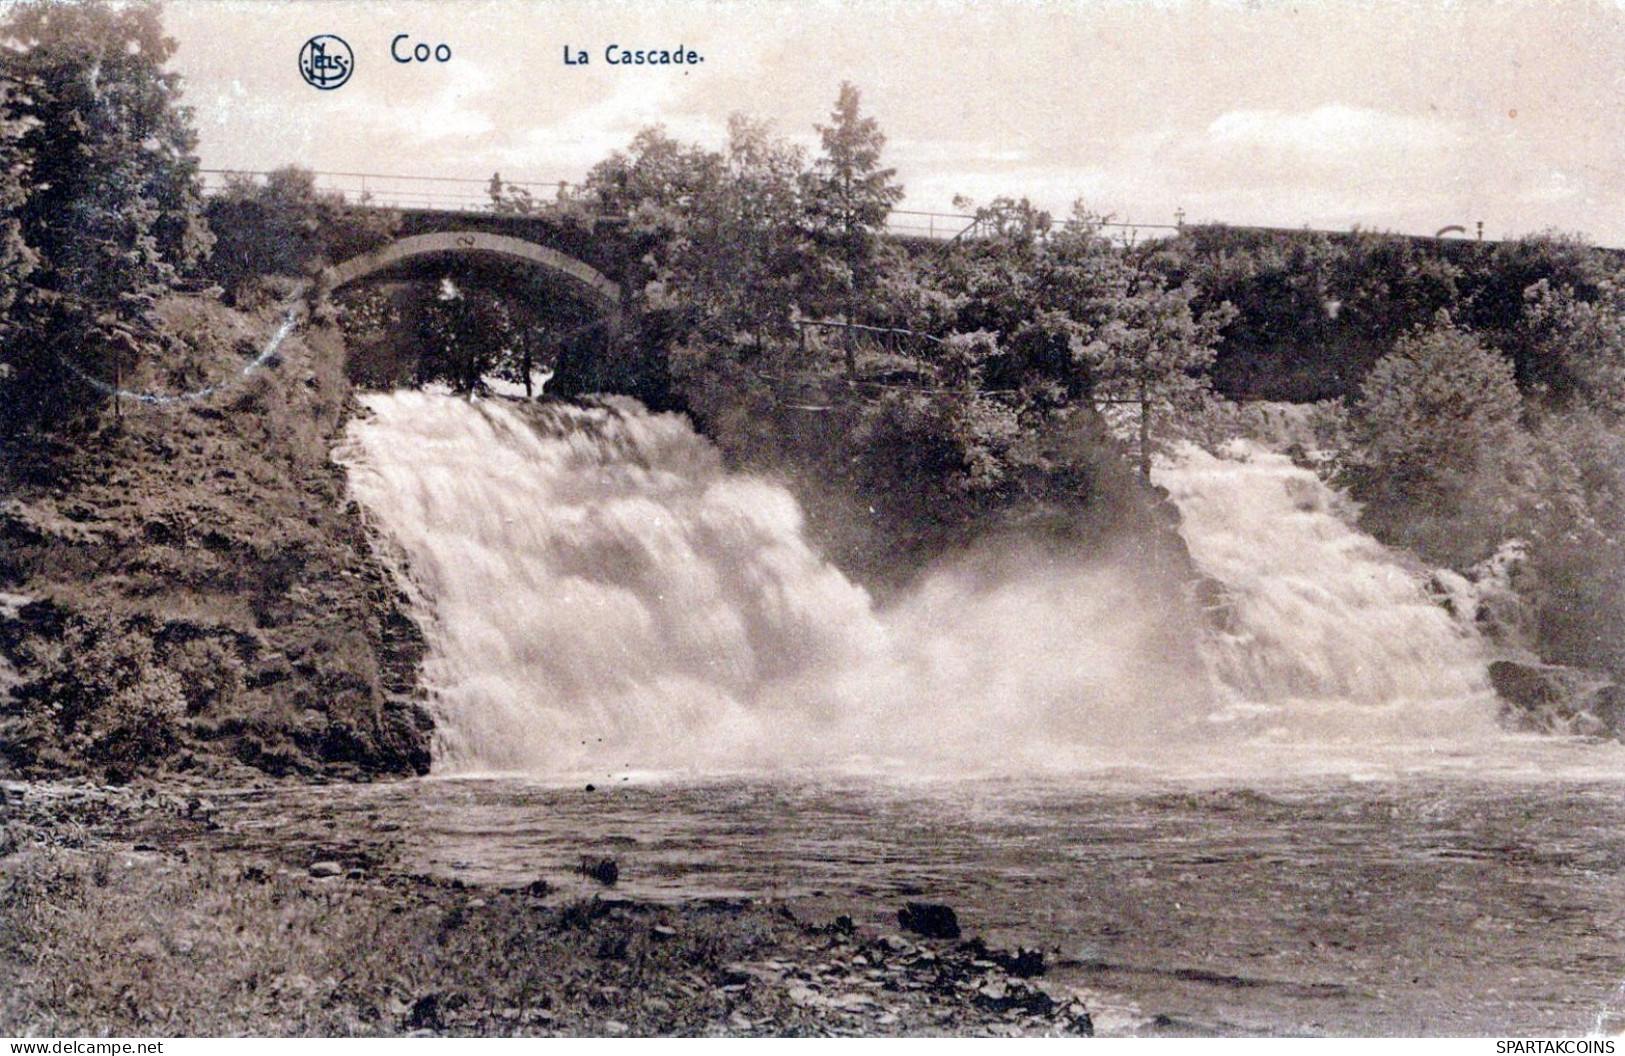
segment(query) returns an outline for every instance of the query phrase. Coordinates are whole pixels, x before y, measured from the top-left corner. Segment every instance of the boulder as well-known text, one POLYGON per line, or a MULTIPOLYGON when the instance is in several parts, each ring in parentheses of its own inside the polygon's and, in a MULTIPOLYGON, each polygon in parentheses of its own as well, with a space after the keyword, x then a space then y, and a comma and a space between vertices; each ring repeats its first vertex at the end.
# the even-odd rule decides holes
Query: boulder
POLYGON ((908 902, 898 913, 899 924, 903 930, 915 933, 927 938, 955 939, 962 935, 956 913, 951 907, 941 904, 917 902, 908 902))
POLYGON ((1562 677, 1563 669, 1552 665, 1534 664, 1508 660, 1497 660, 1488 665, 1492 687, 1504 703, 1527 714, 1537 715, 1562 706, 1568 700, 1568 692, 1562 677))
POLYGON ((1625 713, 1625 693, 1595 672, 1565 666, 1498 659, 1489 665, 1491 683, 1502 702, 1501 719, 1515 729, 1545 733, 1618 736, 1625 713))

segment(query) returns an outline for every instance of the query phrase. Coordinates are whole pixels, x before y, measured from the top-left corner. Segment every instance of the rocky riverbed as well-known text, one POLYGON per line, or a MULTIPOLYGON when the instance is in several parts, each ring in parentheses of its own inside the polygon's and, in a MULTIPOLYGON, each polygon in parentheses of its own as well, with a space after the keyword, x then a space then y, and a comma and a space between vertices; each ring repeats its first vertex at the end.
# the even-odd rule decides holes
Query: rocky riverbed
POLYGON ((1088 1036, 1095 1030, 1085 991, 1045 979, 1045 956, 1037 950, 1001 950, 942 926, 949 907, 904 907, 914 930, 859 928, 848 915, 812 919, 779 901, 717 898, 670 904, 620 897, 602 859, 581 870, 593 893, 565 892, 543 879, 515 885, 480 884, 401 870, 383 845, 352 844, 306 866, 233 847, 213 801, 193 790, 9 785, 0 866, 5 917, 16 925, 0 943, 0 1034, 666 1035, 880 1036, 903 1035, 1088 1036))

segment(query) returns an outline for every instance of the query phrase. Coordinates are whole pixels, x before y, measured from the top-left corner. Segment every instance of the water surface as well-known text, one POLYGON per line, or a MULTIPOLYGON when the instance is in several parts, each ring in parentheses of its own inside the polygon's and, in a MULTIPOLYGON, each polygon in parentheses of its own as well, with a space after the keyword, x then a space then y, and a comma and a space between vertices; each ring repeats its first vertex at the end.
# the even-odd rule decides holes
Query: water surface
POLYGON ((387 868, 505 886, 547 877, 565 898, 608 892, 573 872, 583 855, 615 857, 622 873, 614 894, 643 899, 745 898, 779 900, 810 920, 850 914, 862 927, 892 931, 902 901, 923 898, 955 905, 966 928, 996 944, 1037 946, 1050 952, 1052 981, 1089 990, 1106 1032, 1148 1031, 1153 1016, 1224 1032, 1402 1035, 1574 1034, 1625 1026, 1625 781, 1542 777, 1491 767, 1481 775, 1320 776, 1249 782, 1149 781, 1143 775, 902 782, 860 778, 611 779, 586 788, 497 778, 251 792, 222 797, 219 811, 232 844, 286 857, 386 847, 387 868))

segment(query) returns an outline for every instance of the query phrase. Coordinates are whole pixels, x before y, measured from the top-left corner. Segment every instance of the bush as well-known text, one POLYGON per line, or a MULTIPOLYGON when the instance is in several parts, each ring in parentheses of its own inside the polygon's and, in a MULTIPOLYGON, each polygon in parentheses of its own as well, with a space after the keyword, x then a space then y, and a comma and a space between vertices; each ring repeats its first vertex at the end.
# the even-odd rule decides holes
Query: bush
POLYGON ((189 705, 181 677, 155 656, 150 627, 141 619, 116 620, 96 615, 75 615, 68 620, 57 650, 41 664, 41 674, 18 691, 22 727, 17 737, 8 737, 7 753, 20 763, 60 763, 74 759, 119 766, 153 761, 173 753, 180 745, 179 725, 189 705))
POLYGON ((1602 414, 1581 409, 1553 415, 1541 422, 1537 434, 1544 502, 1520 591, 1533 604, 1540 655, 1550 661, 1605 669, 1625 678, 1625 430, 1602 414))
POLYGON ((1377 363, 1362 384, 1353 417, 1355 450, 1344 473, 1354 497, 1367 504, 1362 523, 1386 541, 1412 549, 1432 563, 1463 567, 1489 557, 1506 539, 1527 529, 1536 503, 1534 446, 1520 423, 1522 403, 1510 363, 1441 313, 1431 328, 1415 330, 1377 363))
POLYGON ((318 191, 313 172, 288 165, 268 174, 263 184, 246 177, 231 177, 225 190, 210 201, 206 212, 217 238, 205 272, 227 290, 234 304, 247 308, 266 295, 270 277, 305 279, 326 265, 371 250, 388 241, 399 226, 399 215, 390 211, 351 208, 340 195, 318 191))

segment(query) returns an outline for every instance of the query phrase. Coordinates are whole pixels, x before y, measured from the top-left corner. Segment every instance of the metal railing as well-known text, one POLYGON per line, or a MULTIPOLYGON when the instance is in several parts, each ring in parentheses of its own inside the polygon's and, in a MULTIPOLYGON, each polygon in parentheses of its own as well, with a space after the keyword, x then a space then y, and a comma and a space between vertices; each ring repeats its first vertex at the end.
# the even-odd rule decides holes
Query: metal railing
MULTIPOLYGON (((490 179, 420 176, 374 173, 313 171, 311 175, 317 192, 340 195, 347 203, 381 208, 468 213, 493 211, 490 179)), ((207 169, 201 171, 205 193, 222 193, 234 182, 264 183, 269 174, 263 171, 207 169)), ((522 192, 538 203, 554 201, 567 184, 563 182, 511 181, 504 179, 501 184, 504 193, 522 192)))
MULTIPOLYGON (((493 213, 492 178, 444 177, 376 173, 311 171, 316 191, 339 195, 350 204, 380 208, 453 213, 493 213)), ((887 232, 893 236, 946 242, 978 236, 981 221, 973 214, 894 208, 887 219, 887 232)), ((539 206, 557 201, 571 184, 566 181, 500 180, 503 195, 525 198, 539 206)), ((1133 245, 1141 236, 1156 237, 1180 231, 1182 225, 1105 220, 1096 224, 1121 243, 1133 245)), ((269 173, 255 170, 202 169, 201 174, 205 193, 220 194, 236 181, 263 184, 269 173)))
MULTIPOLYGON (((494 213, 491 178, 438 177, 375 173, 312 171, 314 186, 318 192, 338 195, 351 204, 381 208, 453 213, 494 213)), ((978 221, 974 215, 918 210, 893 210, 888 221, 889 234, 947 242, 968 233, 978 221)), ((566 181, 529 181, 501 179, 503 195, 520 194, 540 206, 555 201, 570 184, 566 181)), ((269 175, 266 171, 248 170, 206 169, 200 171, 205 193, 220 194, 235 182, 263 184, 269 175)))
MULTIPOLYGON (((315 188, 321 192, 338 195, 351 204, 384 208, 459 214, 492 213, 491 178, 425 176, 360 172, 312 171, 315 188)), ((974 214, 894 208, 887 219, 887 231, 895 237, 947 242, 980 236, 983 223, 974 214)), ((1132 246, 1144 238, 1166 237, 1190 227, 1185 221, 1183 211, 1175 211, 1175 223, 1149 223, 1111 218, 1096 221, 1095 225, 1120 244, 1132 246)), ((566 181, 501 180, 504 195, 516 195, 540 206, 557 201, 572 184, 566 181)), ((205 193, 218 194, 236 180, 263 184, 269 173, 258 170, 200 169, 205 193)), ((1312 233, 1336 235, 1353 233, 1334 230, 1243 224, 1231 225, 1240 230, 1297 234, 1312 233)), ((1406 234, 1399 237, 1431 241, 1442 240, 1447 233, 1466 230, 1455 224, 1431 236, 1406 234)), ((1478 222, 1476 241, 1485 241, 1482 224, 1478 222)))

